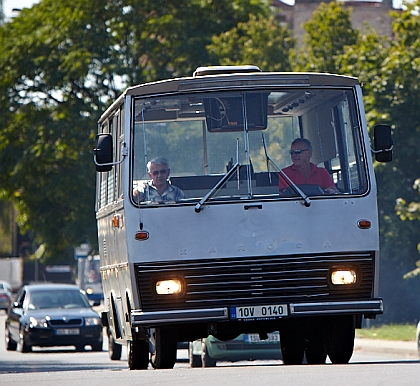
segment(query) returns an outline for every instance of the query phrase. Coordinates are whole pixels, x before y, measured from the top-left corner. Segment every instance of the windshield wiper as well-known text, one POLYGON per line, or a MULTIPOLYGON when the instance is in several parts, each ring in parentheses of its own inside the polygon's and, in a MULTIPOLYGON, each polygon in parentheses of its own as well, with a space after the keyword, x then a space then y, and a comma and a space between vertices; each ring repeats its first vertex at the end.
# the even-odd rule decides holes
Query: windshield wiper
POLYGON ((195 207, 195 212, 198 213, 200 212, 204 204, 221 188, 224 184, 235 172, 239 172, 239 167, 242 165, 238 162, 236 162, 233 166, 218 182, 200 201, 195 207))
POLYGON ((239 141, 237 138, 236 145, 236 162, 228 171, 208 193, 203 197, 195 207, 195 212, 198 213, 200 212, 204 204, 223 186, 225 182, 227 182, 234 173, 237 172, 238 178, 238 190, 239 188, 239 169, 241 165, 239 162, 239 141))
POLYGON ((262 134, 262 140, 265 154, 265 158, 267 163, 267 168, 269 175, 270 185, 271 183, 271 178, 269 166, 269 162, 271 162, 277 170, 282 178, 288 183, 290 187, 296 195, 301 197, 305 206, 308 207, 311 205, 311 202, 307 195, 282 171, 275 163, 272 159, 268 154, 267 148, 265 140, 264 134, 262 134))

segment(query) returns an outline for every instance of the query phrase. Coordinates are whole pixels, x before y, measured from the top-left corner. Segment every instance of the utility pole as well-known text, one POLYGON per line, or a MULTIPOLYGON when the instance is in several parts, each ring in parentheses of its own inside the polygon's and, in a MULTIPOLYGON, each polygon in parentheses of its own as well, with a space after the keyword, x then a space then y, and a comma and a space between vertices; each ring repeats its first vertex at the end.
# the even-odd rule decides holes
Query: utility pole
POLYGON ((3 6, 3 0, 0 0, 0 25, 3 25, 5 21, 5 18, 3 6))

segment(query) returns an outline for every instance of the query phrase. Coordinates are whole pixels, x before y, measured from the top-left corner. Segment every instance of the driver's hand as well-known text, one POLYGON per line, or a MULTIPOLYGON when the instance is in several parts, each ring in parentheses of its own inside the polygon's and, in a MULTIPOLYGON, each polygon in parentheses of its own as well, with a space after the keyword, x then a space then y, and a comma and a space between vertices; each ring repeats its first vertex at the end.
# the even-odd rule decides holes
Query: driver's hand
POLYGON ((323 191, 327 194, 336 194, 339 192, 335 189, 331 188, 328 188, 323 191))

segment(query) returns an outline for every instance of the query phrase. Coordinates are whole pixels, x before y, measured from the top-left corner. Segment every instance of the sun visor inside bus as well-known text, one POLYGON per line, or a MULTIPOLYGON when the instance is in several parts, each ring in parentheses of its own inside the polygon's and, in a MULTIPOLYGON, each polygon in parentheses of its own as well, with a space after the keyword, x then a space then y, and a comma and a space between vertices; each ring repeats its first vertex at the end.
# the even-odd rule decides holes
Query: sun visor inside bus
MULTIPOLYGON (((229 96, 227 97, 217 97, 205 99, 204 104, 206 116, 206 122, 208 131, 212 132, 223 131, 239 131, 244 130, 243 101, 242 96, 229 96)), ((244 100, 246 108, 246 118, 248 130, 263 130, 267 128, 267 115, 268 93, 250 93, 244 95, 244 100)))

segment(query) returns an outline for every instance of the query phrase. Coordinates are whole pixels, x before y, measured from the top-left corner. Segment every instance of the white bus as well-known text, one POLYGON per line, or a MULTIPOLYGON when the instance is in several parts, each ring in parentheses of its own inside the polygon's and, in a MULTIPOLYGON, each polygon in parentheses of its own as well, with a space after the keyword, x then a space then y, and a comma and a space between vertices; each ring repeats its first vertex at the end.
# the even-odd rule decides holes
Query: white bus
POLYGON ((170 368, 176 363, 177 342, 193 341, 211 335, 220 340, 232 339, 242 333, 257 333, 263 340, 271 331, 279 331, 283 361, 287 364, 318 363, 325 363, 327 355, 333 363, 348 363, 353 353, 355 329, 361 327, 363 318, 373 318, 383 312, 383 302, 378 293, 379 248, 377 203, 372 153, 378 161, 390 161, 392 157, 391 128, 385 125, 375 127, 374 144, 370 144, 362 99, 362 89, 357 78, 321 73, 267 73, 254 66, 199 67, 191 77, 171 79, 129 87, 106 111, 99 120, 94 159, 98 173, 96 203, 101 269, 106 311, 104 315, 117 360, 119 345, 127 344, 129 369, 170 368), (182 190, 182 198, 171 200, 143 195, 139 203, 137 192, 151 185, 147 165, 154 157, 166 157, 168 182, 182 190), (295 180, 282 170, 305 153, 310 158, 312 170, 333 181, 334 189, 326 191, 316 179, 295 180), (297 138, 306 138, 311 147, 290 154, 291 143, 297 138))

